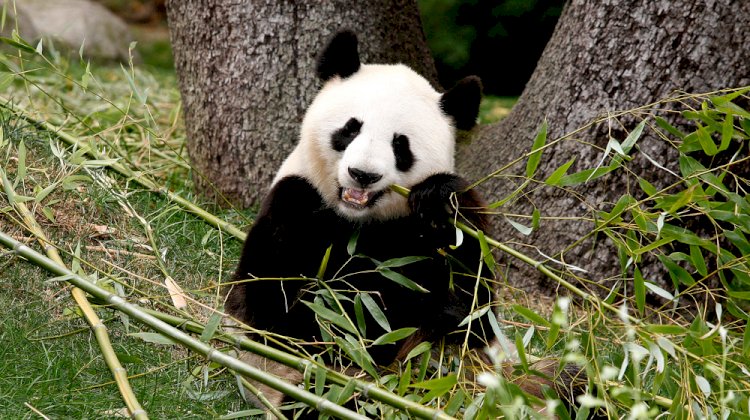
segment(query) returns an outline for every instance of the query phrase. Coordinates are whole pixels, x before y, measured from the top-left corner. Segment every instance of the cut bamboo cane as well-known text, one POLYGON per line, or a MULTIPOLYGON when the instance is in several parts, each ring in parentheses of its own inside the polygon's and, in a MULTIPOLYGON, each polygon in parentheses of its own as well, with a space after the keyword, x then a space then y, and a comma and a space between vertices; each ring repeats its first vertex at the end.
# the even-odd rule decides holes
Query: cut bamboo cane
MULTIPOLYGON (((72 296, 82 312, 84 317, 91 327, 101 350, 105 362, 112 374, 118 387, 120 393, 132 417, 139 420, 148 419, 148 415, 139 402, 129 383, 127 373, 117 357, 111 343, 106 327, 94 310, 83 291, 74 286, 71 291, 72 296)), ((9 201, 22 218, 26 229, 35 236, 49 258, 62 267, 66 267, 56 247, 52 244, 35 218, 24 203, 14 199, 15 193, 3 170, 0 168, 0 177, 9 201)))
POLYGON ((58 276, 87 293, 103 301, 111 307, 126 314, 141 323, 192 350, 205 356, 208 360, 216 363, 277 390, 322 412, 344 419, 351 419, 364 420, 365 417, 309 392, 238 360, 160 320, 137 306, 79 276, 60 264, 17 241, 5 233, 0 231, 0 243, 18 255, 38 266, 58 276))

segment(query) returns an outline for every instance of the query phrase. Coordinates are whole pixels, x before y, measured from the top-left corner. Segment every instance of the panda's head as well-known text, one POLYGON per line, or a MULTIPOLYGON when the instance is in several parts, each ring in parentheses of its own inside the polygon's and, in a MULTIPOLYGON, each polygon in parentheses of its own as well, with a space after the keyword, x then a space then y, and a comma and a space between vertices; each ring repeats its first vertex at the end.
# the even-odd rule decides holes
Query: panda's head
POLYGON ((446 93, 441 94, 432 88, 428 81, 404 65, 360 64, 356 36, 350 32, 340 32, 330 42, 320 55, 317 69, 318 75, 325 83, 305 114, 298 146, 282 167, 277 178, 293 174, 304 175, 318 189, 327 204, 341 215, 353 221, 384 220, 408 214, 406 200, 388 187, 394 183, 409 188, 433 174, 454 171, 455 128, 467 130, 475 126, 481 94, 481 83, 477 77, 467 77, 446 93))

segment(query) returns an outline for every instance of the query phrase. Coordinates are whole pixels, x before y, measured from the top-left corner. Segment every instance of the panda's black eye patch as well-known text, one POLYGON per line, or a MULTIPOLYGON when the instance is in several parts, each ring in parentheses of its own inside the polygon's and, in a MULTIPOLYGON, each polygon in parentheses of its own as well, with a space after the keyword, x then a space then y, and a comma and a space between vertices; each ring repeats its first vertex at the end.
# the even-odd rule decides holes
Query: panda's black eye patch
POLYGON ((398 134, 394 134, 394 137, 392 141, 392 146, 394 153, 397 169, 402 172, 406 172, 410 170, 414 163, 415 159, 410 147, 409 139, 406 135, 398 134))
POLYGON ((332 134, 331 143, 333 149, 339 152, 344 151, 347 147, 356 137, 360 133, 363 123, 355 118, 350 118, 344 126, 336 131, 332 134))

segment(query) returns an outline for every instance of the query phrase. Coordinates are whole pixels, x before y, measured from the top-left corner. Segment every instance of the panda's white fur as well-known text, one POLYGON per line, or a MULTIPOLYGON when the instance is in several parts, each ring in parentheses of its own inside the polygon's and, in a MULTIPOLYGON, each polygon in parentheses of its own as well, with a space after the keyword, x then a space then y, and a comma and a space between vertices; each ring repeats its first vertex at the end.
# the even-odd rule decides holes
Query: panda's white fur
POLYGON ((434 173, 454 171, 455 129, 451 120, 438 105, 441 95, 422 77, 405 65, 363 64, 355 74, 343 79, 337 76, 326 82, 310 106, 303 120, 298 145, 285 161, 274 179, 274 183, 289 175, 300 175, 311 181, 327 203, 343 216, 353 220, 377 219, 385 220, 406 215, 408 211, 406 198, 388 189, 393 184, 409 188, 434 173), (366 188, 372 192, 383 191, 383 195, 373 207, 354 208, 342 201, 339 192, 340 188, 360 188, 347 171, 349 167, 384 175, 381 179, 366 188), (343 126, 351 116, 364 122, 361 132, 342 153, 331 149, 331 134, 343 126), (412 153, 418 157, 408 171, 402 172, 394 169, 396 165, 391 143, 395 132, 407 136, 412 153))

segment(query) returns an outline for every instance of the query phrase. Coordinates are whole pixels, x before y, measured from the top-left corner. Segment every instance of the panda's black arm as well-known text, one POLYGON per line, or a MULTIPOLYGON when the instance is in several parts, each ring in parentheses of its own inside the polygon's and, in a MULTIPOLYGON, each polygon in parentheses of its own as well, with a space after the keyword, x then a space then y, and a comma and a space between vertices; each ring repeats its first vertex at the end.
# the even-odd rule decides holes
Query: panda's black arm
POLYGON ((243 247, 242 255, 226 300, 226 309, 228 313, 257 328, 281 332, 287 326, 294 328, 298 320, 294 319, 296 311, 292 309, 300 289, 308 283, 297 279, 277 280, 284 278, 298 278, 305 275, 313 276, 326 248, 319 234, 325 213, 321 213, 322 199, 315 189, 302 177, 290 176, 278 181, 264 200, 255 222, 249 232, 243 247))
MULTIPOLYGON (((444 286, 431 287, 433 304, 441 310, 432 316, 422 328, 424 337, 439 338, 453 331, 462 320, 474 310, 490 303, 493 291, 485 284, 477 290, 478 294, 474 300, 476 277, 475 271, 480 267, 481 247, 477 240, 465 236, 463 244, 456 249, 449 249, 447 245, 455 244, 456 229, 452 222, 458 204, 459 220, 467 221, 475 228, 486 232, 489 225, 486 214, 482 211, 486 208, 485 202, 475 190, 469 188, 470 184, 458 175, 450 173, 438 173, 413 186, 408 198, 412 216, 421 227, 422 235, 429 240, 434 248, 444 248, 448 253, 452 270, 462 274, 453 276, 454 289, 450 290, 447 282, 444 286)), ((478 337, 483 336, 482 332, 490 331, 486 321, 486 316, 472 323, 471 346, 479 346, 481 342, 478 337)), ((484 279, 491 278, 493 274, 482 264, 480 277, 484 279)), ((453 339, 462 339, 464 333, 452 335, 453 339)))
POLYGON ((408 199, 412 216, 427 229, 432 229, 437 236, 436 239, 441 247, 447 243, 441 243, 447 240, 449 244, 455 237, 455 229, 451 222, 455 214, 455 209, 450 197, 455 193, 459 214, 478 230, 486 231, 488 224, 487 217, 482 211, 485 207, 484 201, 476 191, 469 188, 470 184, 458 175, 450 173, 437 173, 412 187, 408 199))

